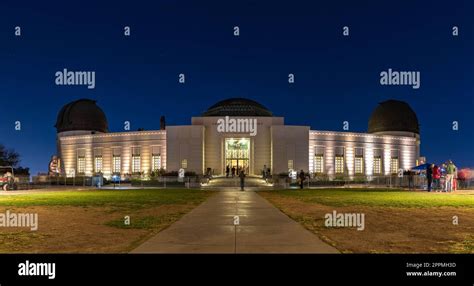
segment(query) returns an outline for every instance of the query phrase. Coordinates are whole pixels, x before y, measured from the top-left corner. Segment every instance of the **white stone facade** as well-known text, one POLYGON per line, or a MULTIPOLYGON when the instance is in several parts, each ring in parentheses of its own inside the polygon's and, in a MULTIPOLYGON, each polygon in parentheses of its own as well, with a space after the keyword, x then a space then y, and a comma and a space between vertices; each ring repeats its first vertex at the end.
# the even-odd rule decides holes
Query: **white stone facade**
POLYGON ((249 148, 242 151, 237 150, 247 158, 240 161, 250 174, 260 175, 264 166, 270 169, 272 174, 286 173, 290 168, 307 172, 325 174, 329 176, 385 175, 415 166, 420 155, 420 139, 418 134, 407 132, 358 133, 309 130, 310 126, 292 126, 284 125, 284 117, 232 117, 230 118, 257 118, 257 133, 254 137, 247 133, 218 132, 217 123, 221 117, 212 116, 208 117, 193 117, 191 126, 168 126, 166 130, 105 133, 85 131, 63 132, 58 133, 58 153, 62 161, 62 172, 68 176, 81 174, 89 176, 99 172, 109 179, 114 173, 127 174, 139 173, 146 174, 159 167, 167 171, 177 171, 181 168, 203 175, 209 167, 214 175, 223 175, 229 162, 238 162, 229 160, 226 142, 236 143, 232 140, 244 140, 241 146, 249 148))

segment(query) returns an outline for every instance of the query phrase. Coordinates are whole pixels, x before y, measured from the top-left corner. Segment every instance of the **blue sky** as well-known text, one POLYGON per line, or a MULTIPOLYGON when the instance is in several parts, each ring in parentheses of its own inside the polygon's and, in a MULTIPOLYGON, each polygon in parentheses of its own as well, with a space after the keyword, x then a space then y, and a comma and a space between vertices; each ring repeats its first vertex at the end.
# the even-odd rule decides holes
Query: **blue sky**
POLYGON ((422 154, 435 163, 453 159, 458 166, 474 167, 472 123, 474 59, 472 4, 466 1, 287 1, 167 1, 121 1, 83 1, 71 3, 64 1, 9 1, 0 3, 0 94, 2 101, 0 116, 0 143, 17 150, 22 156, 22 165, 32 168, 32 174, 46 170, 49 159, 56 151, 54 123, 59 109, 66 103, 81 98, 95 98, 107 115, 110 131, 121 131, 125 120, 131 121, 132 128, 159 129, 159 117, 165 114, 168 125, 190 124, 190 117, 198 115, 217 101, 231 97, 246 97, 258 101, 280 116, 285 116, 287 124, 310 125, 313 129, 342 131, 343 121, 349 121, 351 131, 365 132, 371 112, 379 102, 389 99, 405 100, 416 112, 420 121, 422 154), (54 73, 63 69, 96 71, 96 88, 91 90, 83 86, 56 86, 54 73), (379 73, 390 68, 402 71, 420 71, 422 84, 418 90, 407 86, 381 86, 379 73), (14 26, 22 27, 22 37, 14 37, 14 26), (131 26, 131 37, 123 36, 123 26, 131 26), (349 26, 350 37, 342 37, 342 26, 349 26), (18 120, 22 122, 22 131, 15 131, 13 123, 18 120), (186 84, 178 84, 179 73, 186 74, 186 84), (295 83, 291 85, 286 81, 289 73, 295 74, 295 83), (240 37, 233 37, 233 26, 240 26, 240 37), (459 36, 452 37, 452 26, 459 26, 459 36), (459 131, 452 131, 452 121, 459 121, 459 131))

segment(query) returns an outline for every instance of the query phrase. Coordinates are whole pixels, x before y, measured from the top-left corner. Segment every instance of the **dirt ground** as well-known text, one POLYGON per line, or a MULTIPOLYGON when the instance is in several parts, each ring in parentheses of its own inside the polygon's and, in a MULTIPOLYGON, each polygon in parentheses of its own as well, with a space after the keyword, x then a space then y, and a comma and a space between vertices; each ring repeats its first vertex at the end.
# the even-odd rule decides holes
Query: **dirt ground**
POLYGON ((444 207, 430 208, 402 208, 366 206, 340 207, 329 206, 313 203, 307 203, 291 197, 285 197, 269 192, 259 193, 271 202, 285 213, 311 231, 315 233, 325 241, 345 253, 474 253, 474 210, 467 208, 444 207), (354 228, 329 228, 324 225, 326 213, 331 213, 335 210, 339 213, 365 213, 365 230, 359 231, 354 228), (453 215, 458 217, 458 225, 453 225, 453 215))
POLYGON ((8 209, 12 213, 38 213, 39 226, 37 231, 32 231, 28 228, 20 228, 0 227, 0 253, 113 253, 128 252, 153 235, 168 226, 195 207, 194 205, 162 205, 154 207, 135 210, 131 211, 114 207, 39 206, 22 208, 10 208, 0 207, 0 212, 4 213, 8 209), (159 218, 148 225, 136 228, 118 227, 110 224, 111 222, 120 225, 125 216, 130 216, 133 225, 134 220, 142 220, 149 217, 159 218))

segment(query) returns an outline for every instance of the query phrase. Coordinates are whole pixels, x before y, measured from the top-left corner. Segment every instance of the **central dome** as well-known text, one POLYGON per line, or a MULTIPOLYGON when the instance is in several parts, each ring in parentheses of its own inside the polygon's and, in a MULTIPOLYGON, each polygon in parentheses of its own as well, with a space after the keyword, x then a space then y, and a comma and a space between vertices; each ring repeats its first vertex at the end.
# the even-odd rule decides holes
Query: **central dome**
POLYGON ((208 108, 208 110, 201 115, 204 116, 245 116, 268 117, 273 117, 273 113, 264 106, 257 102, 249 99, 243 98, 231 98, 224 100, 220 101, 208 108))

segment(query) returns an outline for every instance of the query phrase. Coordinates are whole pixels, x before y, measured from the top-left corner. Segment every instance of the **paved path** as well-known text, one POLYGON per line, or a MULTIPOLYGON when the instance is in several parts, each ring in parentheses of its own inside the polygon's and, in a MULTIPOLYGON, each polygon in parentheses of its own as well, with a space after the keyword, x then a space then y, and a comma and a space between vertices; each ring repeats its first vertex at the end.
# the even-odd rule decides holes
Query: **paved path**
POLYGON ((237 191, 221 191, 193 210, 171 226, 150 239, 135 249, 132 253, 339 253, 336 249, 323 242, 316 236, 288 217, 256 193, 252 191, 241 192, 237 191), (238 216, 240 221, 239 226, 234 226, 234 216, 238 216))

